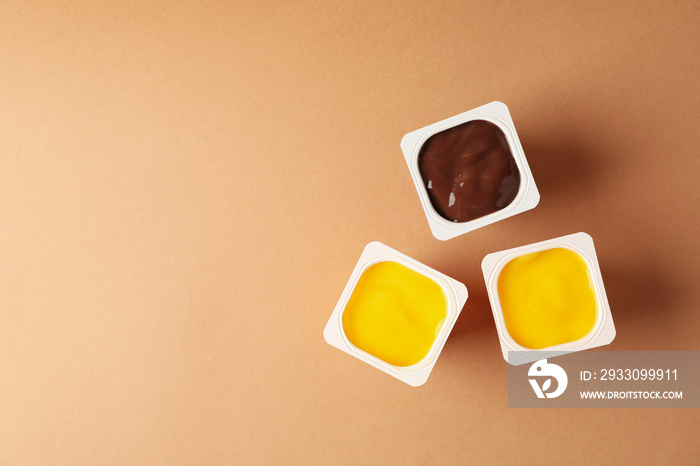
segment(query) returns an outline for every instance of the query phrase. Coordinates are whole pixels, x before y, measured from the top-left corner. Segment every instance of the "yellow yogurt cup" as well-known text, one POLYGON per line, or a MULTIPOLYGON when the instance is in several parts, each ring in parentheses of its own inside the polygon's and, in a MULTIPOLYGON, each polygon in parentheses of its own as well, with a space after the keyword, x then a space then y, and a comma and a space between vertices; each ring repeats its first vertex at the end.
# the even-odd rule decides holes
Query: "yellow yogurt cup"
POLYGON ((559 355, 609 344, 614 338, 616 333, 601 275, 592 238, 583 232, 487 255, 482 262, 482 268, 504 358, 511 364, 517 365, 559 355))
POLYGON ((366 246, 324 330, 324 337, 328 343, 413 386, 419 386, 426 382, 449 335, 467 299, 467 289, 463 284, 420 263, 379 242, 373 242, 366 246))

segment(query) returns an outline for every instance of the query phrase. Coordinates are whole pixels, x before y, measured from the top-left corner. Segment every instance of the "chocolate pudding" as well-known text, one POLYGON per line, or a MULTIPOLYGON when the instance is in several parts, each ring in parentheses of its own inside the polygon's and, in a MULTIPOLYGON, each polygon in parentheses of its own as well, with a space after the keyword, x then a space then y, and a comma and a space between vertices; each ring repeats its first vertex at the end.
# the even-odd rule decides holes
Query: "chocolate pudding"
POLYGON ((520 173, 502 130, 494 124, 481 120, 474 120, 438 133, 430 137, 421 148, 418 160, 419 169, 434 208, 445 219, 455 222, 465 222, 479 218, 504 208, 510 204, 518 193, 520 182, 520 173))

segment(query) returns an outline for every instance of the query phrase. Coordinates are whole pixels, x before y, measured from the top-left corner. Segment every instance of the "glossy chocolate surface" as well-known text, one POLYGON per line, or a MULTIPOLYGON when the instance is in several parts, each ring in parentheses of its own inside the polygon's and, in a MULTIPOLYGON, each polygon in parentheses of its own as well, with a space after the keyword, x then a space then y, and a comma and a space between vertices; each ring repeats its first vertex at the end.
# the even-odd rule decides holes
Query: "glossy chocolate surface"
POLYGON ((481 120, 474 120, 446 130, 431 136, 422 147, 418 161, 419 169, 434 208, 443 217, 454 222, 465 222, 479 218, 507 207, 517 195, 520 184, 520 173, 503 132, 497 125, 481 120))

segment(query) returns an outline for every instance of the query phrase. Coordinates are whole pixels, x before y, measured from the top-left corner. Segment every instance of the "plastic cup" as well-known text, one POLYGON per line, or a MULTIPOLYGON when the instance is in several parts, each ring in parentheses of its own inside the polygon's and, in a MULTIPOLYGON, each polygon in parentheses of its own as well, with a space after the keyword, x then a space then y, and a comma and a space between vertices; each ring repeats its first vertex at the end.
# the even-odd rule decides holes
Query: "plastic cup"
POLYGON ((585 233, 574 234, 489 254, 482 260, 482 269, 504 359, 513 366, 568 353, 581 351, 609 344, 614 340, 616 333, 592 238, 585 233), (525 347, 515 341, 507 327, 498 287, 499 277, 505 266, 512 260, 518 257, 555 248, 563 248, 575 252, 585 264, 589 282, 595 298, 596 315, 594 324, 591 330, 580 339, 544 348, 534 349, 525 347))
MULTIPOLYGON (((465 285, 389 247, 379 242, 372 242, 366 246, 324 330, 324 337, 329 344, 412 386, 420 386, 426 382, 449 335, 467 299, 468 293, 465 285), (446 311, 442 322, 426 355, 417 363, 406 366, 398 366, 357 347, 350 340, 343 324, 343 317, 351 297, 364 273, 371 267, 382 262, 391 262, 406 267, 438 285, 444 299, 446 311)), ((396 288, 401 289, 401 284, 396 288)))
POLYGON ((438 240, 447 240, 512 216, 534 208, 538 204, 540 197, 510 114, 506 105, 497 101, 485 105, 406 134, 401 141, 401 147, 432 233, 438 240), (423 145, 434 135, 471 121, 482 120, 496 125, 503 133, 520 175, 520 185, 514 199, 506 206, 484 216, 463 222, 451 221, 439 214, 431 202, 427 187, 422 178, 419 166, 419 159, 423 145))

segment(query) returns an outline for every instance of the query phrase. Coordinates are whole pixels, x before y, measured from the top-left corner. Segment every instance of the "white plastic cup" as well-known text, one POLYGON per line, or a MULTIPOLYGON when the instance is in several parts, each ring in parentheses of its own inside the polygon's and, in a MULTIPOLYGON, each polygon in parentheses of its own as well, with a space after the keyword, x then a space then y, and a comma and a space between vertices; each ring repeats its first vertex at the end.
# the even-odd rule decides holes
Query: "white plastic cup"
POLYGON ((588 234, 581 232, 490 254, 482 260, 482 269, 504 359, 510 364, 519 365, 568 353, 581 351, 609 344, 615 339, 616 332, 592 238, 588 234), (542 349, 532 349, 524 347, 514 341, 507 329, 498 292, 498 279, 503 268, 513 259, 520 256, 554 248, 565 248, 577 253, 586 264, 590 282, 595 296, 597 316, 595 324, 590 332, 578 340, 542 349))
POLYGON ((468 297, 468 293, 465 285, 391 248, 379 242, 372 242, 366 246, 324 330, 324 337, 329 344, 351 355, 412 386, 420 386, 426 382, 449 335, 468 297), (350 342, 343 329, 343 313, 354 290, 361 276, 370 266, 385 261, 394 262, 404 266, 432 280, 439 285, 445 298, 446 304, 446 317, 427 355, 420 361, 414 365, 402 367, 395 366, 356 347, 350 342))
POLYGON ((501 102, 495 101, 406 134, 401 141, 401 147, 432 233, 438 240, 447 240, 531 209, 538 204, 540 196, 538 191, 507 106, 501 102), (467 122, 476 120, 483 120, 495 124, 504 134, 520 174, 520 185, 516 196, 508 206, 480 218, 460 223, 452 222, 440 215, 433 206, 430 200, 427 189, 422 179, 418 163, 422 146, 431 136, 467 122))

